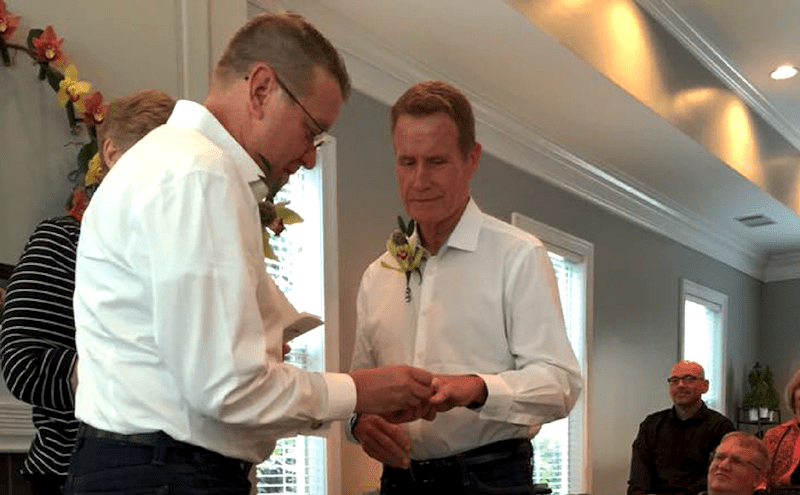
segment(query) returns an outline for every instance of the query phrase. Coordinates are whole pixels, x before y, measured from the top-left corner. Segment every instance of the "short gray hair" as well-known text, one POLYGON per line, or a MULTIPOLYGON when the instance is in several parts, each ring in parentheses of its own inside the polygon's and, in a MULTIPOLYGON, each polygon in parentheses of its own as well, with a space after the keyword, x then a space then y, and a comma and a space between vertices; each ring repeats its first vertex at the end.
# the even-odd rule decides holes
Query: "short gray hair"
POLYGON ((268 64, 279 76, 291 91, 299 95, 308 95, 312 89, 312 70, 318 67, 330 73, 337 82, 344 100, 348 97, 350 90, 350 80, 343 60, 330 41, 311 24, 298 14, 290 12, 280 13, 262 14, 252 18, 231 38, 225 51, 217 63, 213 73, 214 80, 225 87, 238 78, 245 78, 253 64, 261 62, 268 64))
POLYGON ((755 435, 749 432, 743 431, 732 431, 723 436, 720 443, 724 442, 727 439, 734 439, 738 445, 756 453, 756 464, 759 474, 766 474, 769 468, 770 460, 769 452, 764 442, 755 435))

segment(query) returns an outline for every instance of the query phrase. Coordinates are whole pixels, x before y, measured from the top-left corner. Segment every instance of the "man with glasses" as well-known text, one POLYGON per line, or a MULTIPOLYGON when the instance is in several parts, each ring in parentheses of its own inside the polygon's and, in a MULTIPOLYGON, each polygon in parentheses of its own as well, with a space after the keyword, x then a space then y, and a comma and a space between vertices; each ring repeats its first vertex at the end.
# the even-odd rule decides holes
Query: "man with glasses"
POLYGON ((708 493, 700 495, 752 495, 763 488, 766 484, 766 477, 769 466, 769 454, 764 442, 751 433, 740 431, 735 431, 725 435, 717 448, 712 453, 708 476, 708 493))
POLYGON ((692 361, 679 361, 672 369, 667 381, 674 407, 648 415, 640 425, 638 434, 633 444, 628 495, 661 494, 673 494, 694 495, 706 489, 709 456, 719 443, 725 434, 734 430, 732 422, 720 413, 709 409, 701 399, 702 394, 708 391, 709 383, 700 364, 692 361))
POLYGON ((302 17, 289 13, 254 17, 234 35, 213 71, 209 92, 203 104, 180 100, 167 122, 128 151, 109 174, 86 212, 78 253, 74 307, 80 383, 76 396, 76 415, 81 421, 65 493, 250 494, 249 469, 272 453, 276 437, 323 431, 323 426, 357 412, 383 414, 398 420, 431 415, 428 400, 434 393, 431 373, 411 366, 397 366, 346 373, 309 373, 282 362, 282 330, 296 314, 267 274, 264 259, 258 203, 283 185, 300 167, 313 168, 317 149, 335 120, 351 86, 342 59, 329 41, 302 17))

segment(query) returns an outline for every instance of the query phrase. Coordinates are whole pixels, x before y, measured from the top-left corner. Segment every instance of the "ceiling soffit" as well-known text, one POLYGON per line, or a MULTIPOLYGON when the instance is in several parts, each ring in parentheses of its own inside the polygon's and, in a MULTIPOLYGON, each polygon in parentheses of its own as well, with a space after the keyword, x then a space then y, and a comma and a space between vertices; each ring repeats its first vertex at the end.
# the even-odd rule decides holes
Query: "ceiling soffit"
POLYGON ((736 172, 796 213, 800 212, 800 153, 741 98, 724 84, 645 11, 632 0, 505 0, 540 29, 548 33, 614 83, 702 146, 736 172))

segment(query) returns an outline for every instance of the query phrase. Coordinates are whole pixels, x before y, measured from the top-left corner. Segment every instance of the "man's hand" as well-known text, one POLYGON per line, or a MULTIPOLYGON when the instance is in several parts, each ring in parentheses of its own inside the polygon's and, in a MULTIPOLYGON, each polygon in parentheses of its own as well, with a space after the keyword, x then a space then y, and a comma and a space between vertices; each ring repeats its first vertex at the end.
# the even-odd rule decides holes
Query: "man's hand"
POLYGON ((430 402, 433 407, 439 412, 443 412, 458 406, 466 406, 472 404, 478 404, 482 405, 486 400, 488 393, 485 383, 481 378, 476 375, 436 375, 432 383, 436 393, 431 397, 430 402))
POLYGON ((405 468, 410 467, 410 459, 409 455, 411 444, 410 437, 401 427, 390 423, 379 416, 372 414, 363 414, 358 417, 358 421, 353 429, 353 433, 365 452, 371 457, 383 463, 394 467, 405 468))
POLYGON ((76 358, 73 370, 70 376, 70 384, 73 394, 76 392, 78 384, 78 358, 76 358))
POLYGON ((434 392, 431 382, 434 376, 428 371, 406 365, 397 365, 370 369, 357 370, 349 373, 356 385, 357 401, 355 412, 364 413, 371 413, 389 416, 395 415, 408 421, 430 414, 429 400, 434 392))

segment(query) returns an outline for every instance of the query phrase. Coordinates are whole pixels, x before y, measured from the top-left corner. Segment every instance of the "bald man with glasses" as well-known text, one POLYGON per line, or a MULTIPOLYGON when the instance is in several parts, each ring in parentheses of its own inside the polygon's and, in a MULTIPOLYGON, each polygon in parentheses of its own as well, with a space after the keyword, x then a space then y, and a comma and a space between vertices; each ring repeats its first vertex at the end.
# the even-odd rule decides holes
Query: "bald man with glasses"
POLYGON ((700 364, 692 361, 679 361, 673 367, 667 380, 669 393, 674 407, 648 415, 640 425, 638 434, 633 444, 628 495, 667 494, 695 495, 705 490, 710 455, 726 434, 734 430, 732 422, 721 414, 708 408, 700 397, 708 390, 709 383, 700 364))

